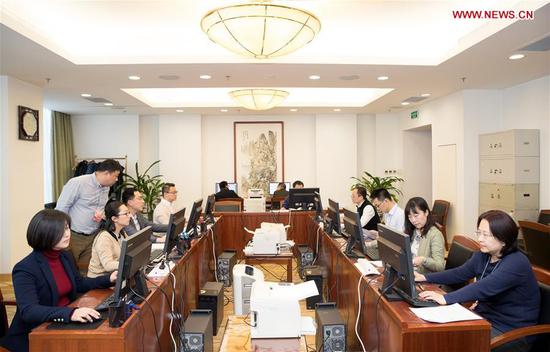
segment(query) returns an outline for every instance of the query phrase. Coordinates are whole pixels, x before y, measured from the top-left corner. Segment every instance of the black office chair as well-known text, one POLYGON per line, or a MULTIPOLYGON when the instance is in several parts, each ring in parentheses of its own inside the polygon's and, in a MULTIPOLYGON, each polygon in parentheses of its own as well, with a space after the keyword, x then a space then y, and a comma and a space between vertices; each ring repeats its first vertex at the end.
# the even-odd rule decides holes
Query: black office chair
POLYGON ((525 250, 530 262, 547 270, 550 270, 550 257, 548 254, 548 250, 550 247, 550 226, 544 225, 536 222, 528 221, 518 221, 522 233, 524 238, 525 250))
POLYGON ((6 307, 7 305, 12 306, 16 306, 16 302, 11 300, 4 300, 1 289, 0 290, 0 338, 4 337, 7 333, 9 327, 7 314, 6 307))
POLYGON ((538 324, 534 326, 516 329, 512 330, 492 339, 490 344, 491 350, 504 344, 524 337, 538 335, 533 345, 530 350, 531 352, 550 351, 550 286, 538 281, 538 283, 541 295, 541 303, 538 324))
POLYGON ((214 204, 214 210, 212 210, 216 213, 223 212, 240 212, 242 209, 243 204, 243 200, 241 199, 221 199, 223 200, 216 201, 214 204))
MULTIPOLYGON (((453 269, 462 265, 476 252, 479 251, 480 246, 476 241, 466 236, 462 235, 455 235, 452 242, 448 253, 446 262, 445 266, 445 270, 453 269)), ((447 292, 449 292, 456 290, 466 285, 468 283, 466 282, 458 284, 441 286, 443 287, 441 288, 447 292)))
POLYGON ((550 225, 550 209, 542 209, 544 210, 540 210, 539 216, 537 222, 546 225, 550 225))
POLYGON ((49 203, 45 203, 44 206, 45 209, 55 209, 56 205, 56 202, 51 202, 49 203))

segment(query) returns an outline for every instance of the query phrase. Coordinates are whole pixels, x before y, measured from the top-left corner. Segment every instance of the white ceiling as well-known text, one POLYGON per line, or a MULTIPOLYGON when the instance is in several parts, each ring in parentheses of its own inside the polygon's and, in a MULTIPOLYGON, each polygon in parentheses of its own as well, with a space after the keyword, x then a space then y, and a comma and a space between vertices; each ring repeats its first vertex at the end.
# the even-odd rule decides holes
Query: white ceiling
MULTIPOLYGON (((546 52, 529 52, 524 60, 510 61, 507 57, 528 44, 550 34, 550 1, 457 0, 453 1, 406 1, 298 0, 276 2, 305 9, 317 15, 322 24, 321 33, 310 44, 294 53, 277 59, 262 61, 239 57, 212 43, 200 29, 200 20, 207 10, 235 2, 203 0, 82 1, 58 0, 3 0, 0 31, 1 47, 1 72, 44 87, 46 107, 71 113, 113 114, 112 108, 90 102, 80 97, 81 92, 108 99, 128 113, 172 113, 174 105, 152 104, 155 108, 120 89, 199 88, 251 87, 326 88, 358 88, 387 89, 385 95, 365 96, 366 106, 353 106, 338 102, 322 104, 315 100, 299 104, 301 112, 326 112, 342 105, 342 112, 366 113, 387 111, 393 107, 399 107, 402 100, 428 92, 432 99, 460 89, 503 88, 545 75, 550 74, 550 54, 546 52), (527 10, 539 8, 532 21, 490 20, 460 20, 452 18, 452 9, 527 10), (170 81, 159 79, 159 75, 178 75, 179 79, 170 81), (129 81, 127 77, 132 74, 142 76, 140 81, 129 81), (321 80, 312 81, 307 78, 312 74, 320 74, 321 80), (198 79, 201 74, 211 74, 211 80, 198 79), (390 76, 388 81, 375 80, 380 75, 390 76), (345 80, 346 76, 359 76, 354 80, 345 80)), ((201 105, 180 103, 186 112, 205 113, 219 113, 219 107, 232 107, 229 103, 213 100, 201 105)), ((267 113, 288 112, 288 108, 279 107, 267 113)))

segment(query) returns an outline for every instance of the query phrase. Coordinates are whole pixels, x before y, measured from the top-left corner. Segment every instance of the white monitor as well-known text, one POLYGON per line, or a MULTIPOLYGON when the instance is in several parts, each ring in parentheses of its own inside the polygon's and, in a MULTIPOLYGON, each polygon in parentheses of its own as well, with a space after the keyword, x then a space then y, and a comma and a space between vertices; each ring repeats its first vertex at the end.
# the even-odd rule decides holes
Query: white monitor
MULTIPOLYGON (((238 184, 236 183, 228 183, 228 188, 236 193, 238 193, 238 184)), ((219 183, 216 183, 215 186, 215 191, 216 193, 220 191, 220 188, 219 183)))
MULTIPOLYGON (((269 194, 273 195, 274 193, 277 189, 277 187, 280 182, 270 182, 269 187, 269 194)), ((287 192, 290 188, 290 182, 284 182, 286 186, 286 187, 287 192)))

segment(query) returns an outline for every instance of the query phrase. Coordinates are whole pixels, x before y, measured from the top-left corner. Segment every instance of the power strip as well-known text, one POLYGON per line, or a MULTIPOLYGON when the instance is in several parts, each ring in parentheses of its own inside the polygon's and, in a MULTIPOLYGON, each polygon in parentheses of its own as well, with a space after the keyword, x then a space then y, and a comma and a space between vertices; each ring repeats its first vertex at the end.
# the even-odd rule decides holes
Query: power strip
POLYGON ((159 278, 166 277, 170 272, 173 267, 174 269, 174 264, 170 261, 165 261, 167 262, 163 262, 156 264, 154 268, 146 275, 150 278, 159 278), (161 267, 163 264, 164 263, 162 270, 161 267))

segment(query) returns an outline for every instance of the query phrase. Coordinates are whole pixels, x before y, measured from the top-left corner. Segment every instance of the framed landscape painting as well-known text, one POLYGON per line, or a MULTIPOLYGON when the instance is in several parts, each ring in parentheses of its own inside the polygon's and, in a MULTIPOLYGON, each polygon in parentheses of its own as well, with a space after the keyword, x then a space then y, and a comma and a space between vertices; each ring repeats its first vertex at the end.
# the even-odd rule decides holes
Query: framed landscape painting
POLYGON ((260 188, 264 190, 264 195, 268 194, 269 182, 284 181, 284 125, 282 121, 268 121, 266 122, 234 122, 234 174, 235 180, 239 185, 238 189, 241 196, 246 196, 250 188, 260 188))

